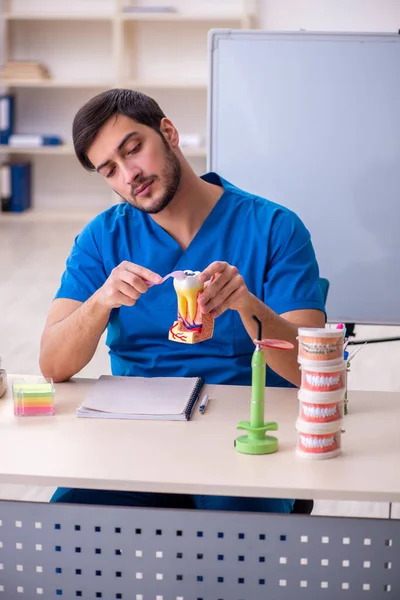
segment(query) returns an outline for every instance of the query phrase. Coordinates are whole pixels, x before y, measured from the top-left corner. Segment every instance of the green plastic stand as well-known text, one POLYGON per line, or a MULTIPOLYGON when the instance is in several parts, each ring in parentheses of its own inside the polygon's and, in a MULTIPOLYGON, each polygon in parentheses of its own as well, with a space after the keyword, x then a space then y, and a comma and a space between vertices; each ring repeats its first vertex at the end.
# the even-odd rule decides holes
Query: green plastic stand
POLYGON ((266 435, 266 431, 274 431, 278 430, 278 424, 275 422, 264 422, 264 407, 265 379, 266 373, 265 358, 260 346, 257 345, 252 357, 252 386, 251 409, 251 416, 250 421, 240 421, 236 429, 248 431, 247 435, 242 435, 237 438, 235 442, 235 447, 238 452, 256 455, 272 453, 278 451, 278 440, 275 436, 266 435))
POLYGON ((252 428, 249 421, 240 421, 236 429, 244 429, 248 431, 248 435, 243 435, 236 438, 235 445, 236 450, 242 453, 257 455, 273 453, 277 451, 279 446, 277 437, 269 435, 265 435, 266 431, 278 429, 278 424, 275 422, 267 422, 260 428, 252 428))

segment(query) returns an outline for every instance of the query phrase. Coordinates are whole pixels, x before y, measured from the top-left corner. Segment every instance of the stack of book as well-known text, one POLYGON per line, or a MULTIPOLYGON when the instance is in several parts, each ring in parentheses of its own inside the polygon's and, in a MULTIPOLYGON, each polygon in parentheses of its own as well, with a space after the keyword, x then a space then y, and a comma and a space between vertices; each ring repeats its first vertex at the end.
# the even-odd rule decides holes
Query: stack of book
POLYGON ((47 68, 43 65, 37 62, 25 61, 7 61, 0 73, 0 79, 4 80, 15 79, 41 80, 48 79, 51 77, 47 68))
POLYGON ((10 94, 0 95, 0 145, 5 145, 16 148, 33 148, 51 145, 61 145, 63 142, 59 135, 51 134, 14 133, 14 128, 14 104, 15 106, 14 96, 10 94))
POLYGON ((61 136, 56 135, 34 134, 13 134, 9 136, 8 145, 13 148, 35 148, 43 146, 57 146, 62 144, 61 136))

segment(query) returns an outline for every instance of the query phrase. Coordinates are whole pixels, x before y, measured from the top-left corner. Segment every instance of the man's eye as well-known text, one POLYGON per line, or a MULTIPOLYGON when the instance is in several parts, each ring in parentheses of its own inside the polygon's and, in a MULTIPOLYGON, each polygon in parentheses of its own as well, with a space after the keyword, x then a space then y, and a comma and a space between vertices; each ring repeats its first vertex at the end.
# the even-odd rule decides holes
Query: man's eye
POLYGON ((109 178, 113 176, 115 172, 115 168, 114 167, 104 176, 107 178, 109 178))
POLYGON ((141 145, 140 143, 135 146, 129 151, 128 150, 128 155, 135 153, 140 149, 141 145))

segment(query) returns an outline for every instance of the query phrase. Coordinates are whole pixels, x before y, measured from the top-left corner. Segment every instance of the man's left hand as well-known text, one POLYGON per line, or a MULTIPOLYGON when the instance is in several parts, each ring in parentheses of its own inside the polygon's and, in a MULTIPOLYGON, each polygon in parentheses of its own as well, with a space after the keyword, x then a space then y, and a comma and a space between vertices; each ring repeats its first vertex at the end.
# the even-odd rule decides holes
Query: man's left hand
POLYGON ((208 313, 214 318, 222 314, 225 310, 230 309, 239 311, 244 308, 250 297, 250 293, 245 283, 243 278, 236 267, 231 265, 226 262, 217 261, 210 264, 199 276, 199 280, 205 284, 204 290, 199 297, 199 303, 202 313, 208 313))

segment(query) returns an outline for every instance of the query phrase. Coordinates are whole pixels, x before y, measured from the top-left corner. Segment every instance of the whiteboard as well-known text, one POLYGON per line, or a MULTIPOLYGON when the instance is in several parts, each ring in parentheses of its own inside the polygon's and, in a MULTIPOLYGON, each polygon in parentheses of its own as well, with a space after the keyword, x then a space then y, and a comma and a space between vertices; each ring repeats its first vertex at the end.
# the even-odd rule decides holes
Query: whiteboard
POLYGON ((299 215, 311 233, 320 268, 320 275, 330 280, 327 308, 328 321, 379 324, 400 324, 400 36, 396 34, 333 34, 214 30, 209 37, 210 62, 208 168, 240 187, 291 209, 299 215))

